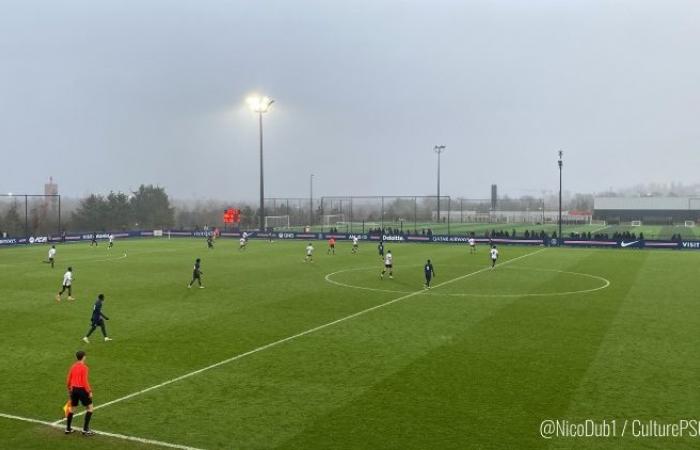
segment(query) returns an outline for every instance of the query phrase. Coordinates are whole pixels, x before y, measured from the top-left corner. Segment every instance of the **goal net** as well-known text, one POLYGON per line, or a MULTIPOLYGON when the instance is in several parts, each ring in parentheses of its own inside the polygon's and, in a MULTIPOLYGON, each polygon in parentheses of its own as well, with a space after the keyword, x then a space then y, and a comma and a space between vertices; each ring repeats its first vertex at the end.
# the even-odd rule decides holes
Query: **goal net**
POLYGON ((279 216, 265 216, 265 228, 290 228, 290 215, 281 215, 279 216))
POLYGON ((327 227, 330 226, 334 226, 345 223, 345 215, 343 214, 331 214, 329 215, 323 215, 323 225, 327 227))
POLYGON ((695 221, 691 220, 686 220, 685 223, 685 227, 691 228, 689 227, 695 227, 696 223, 695 221))
POLYGON ((632 221, 631 222, 631 226, 636 227, 642 226, 642 221, 638 220, 634 220, 632 221))

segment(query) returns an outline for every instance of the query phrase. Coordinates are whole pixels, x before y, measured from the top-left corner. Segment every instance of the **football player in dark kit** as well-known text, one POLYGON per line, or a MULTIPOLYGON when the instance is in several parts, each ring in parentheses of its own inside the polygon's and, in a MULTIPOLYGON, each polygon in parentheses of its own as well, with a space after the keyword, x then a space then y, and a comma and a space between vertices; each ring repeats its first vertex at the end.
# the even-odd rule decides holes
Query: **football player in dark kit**
POLYGON ((90 245, 92 248, 93 244, 98 247, 97 236, 96 232, 93 232, 90 245))
POLYGON ((197 258, 194 265, 192 279, 188 285, 188 288, 191 288, 195 281, 197 281, 200 289, 204 287, 201 280, 201 276, 203 273, 201 270, 201 259, 197 258))
POLYGON ((207 243, 208 249, 212 249, 214 248, 213 241, 213 236, 211 235, 210 234, 207 238, 207 243))
POLYGON ((97 299, 94 305, 91 320, 91 326, 83 340, 85 343, 89 343, 89 337, 95 330, 99 326, 103 335, 105 342, 113 340, 107 336, 104 320, 110 320, 107 316, 102 313, 102 309, 103 303, 105 298, 103 294, 99 294, 97 299))
POLYGON ((383 241, 380 241, 378 244, 378 251, 380 258, 382 258, 383 260, 384 254, 384 248, 383 241))
POLYGON ((424 266, 424 273, 426 282, 425 283, 425 288, 428 289, 431 287, 430 284, 432 279, 435 275, 435 272, 432 264, 429 258, 424 266))

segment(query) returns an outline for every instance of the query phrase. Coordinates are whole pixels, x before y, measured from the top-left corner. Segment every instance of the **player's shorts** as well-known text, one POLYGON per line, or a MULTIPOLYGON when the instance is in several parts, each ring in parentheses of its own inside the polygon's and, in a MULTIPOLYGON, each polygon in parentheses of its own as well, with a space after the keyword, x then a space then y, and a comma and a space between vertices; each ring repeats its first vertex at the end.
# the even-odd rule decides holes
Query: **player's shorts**
POLYGON ((55 258, 52 257, 48 258, 49 263, 50 262, 52 262, 55 260, 53 259, 55 258))
POLYGON ((69 284, 64 284, 63 283, 62 288, 66 289, 70 289, 71 287, 71 285, 69 284))
POLYGON ((385 268, 389 269, 393 268, 393 264, 385 264, 385 268))
POLYGON ((335 244, 329 244, 329 247, 333 249, 335 248, 335 244))
POLYGON ((92 400, 89 394, 84 388, 78 387, 73 387, 70 394, 71 402, 72 407, 78 406, 79 402, 86 407, 94 402, 92 400))
POLYGON ((425 276, 426 280, 431 280, 432 276, 430 273, 425 273, 425 276))
POLYGON ((468 244, 472 247, 476 247, 474 246, 477 244, 473 243, 468 244))
POLYGON ((192 274, 193 279, 197 279, 201 278, 201 276, 199 272, 193 272, 193 276, 192 274))

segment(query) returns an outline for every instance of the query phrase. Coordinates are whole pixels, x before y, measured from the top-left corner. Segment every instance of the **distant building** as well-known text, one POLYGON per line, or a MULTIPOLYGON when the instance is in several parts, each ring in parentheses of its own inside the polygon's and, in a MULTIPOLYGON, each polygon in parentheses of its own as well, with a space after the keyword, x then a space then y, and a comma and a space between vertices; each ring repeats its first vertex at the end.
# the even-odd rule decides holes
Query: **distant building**
POLYGON ((44 184, 44 195, 49 196, 53 196, 55 197, 44 197, 44 206, 52 209, 57 208, 58 204, 58 197, 55 196, 59 194, 58 193, 58 185, 54 181, 52 177, 50 177, 49 182, 44 184))
POLYGON ((610 224, 617 224, 630 222, 639 222, 650 225, 664 225, 683 224, 687 222, 698 222, 700 218, 700 197, 596 197, 594 201, 594 209, 593 216, 594 220, 603 220, 610 224))

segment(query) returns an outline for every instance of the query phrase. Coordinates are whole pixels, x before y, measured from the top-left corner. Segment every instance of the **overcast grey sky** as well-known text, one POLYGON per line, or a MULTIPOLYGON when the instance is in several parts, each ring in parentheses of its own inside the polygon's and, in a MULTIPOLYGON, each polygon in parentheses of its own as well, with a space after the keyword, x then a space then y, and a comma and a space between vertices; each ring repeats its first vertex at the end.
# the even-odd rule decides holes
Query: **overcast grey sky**
POLYGON ((364 0, 348 2, 321 0, 194 1, 110 0, 62 1, 0 1, 0 192, 38 192, 50 174, 58 181, 61 192, 70 196, 135 188, 141 183, 160 184, 176 198, 255 199, 258 194, 258 123, 243 101, 252 91, 269 95, 277 101, 265 119, 266 196, 308 196, 309 173, 314 173, 316 194, 433 194, 436 186, 434 144, 448 145, 443 157, 442 190, 445 195, 488 197, 490 183, 497 183, 501 191, 519 194, 557 189, 556 151, 565 150, 565 189, 572 191, 597 191, 649 181, 697 182, 700 153, 700 0, 552 0, 426 1, 364 0))

